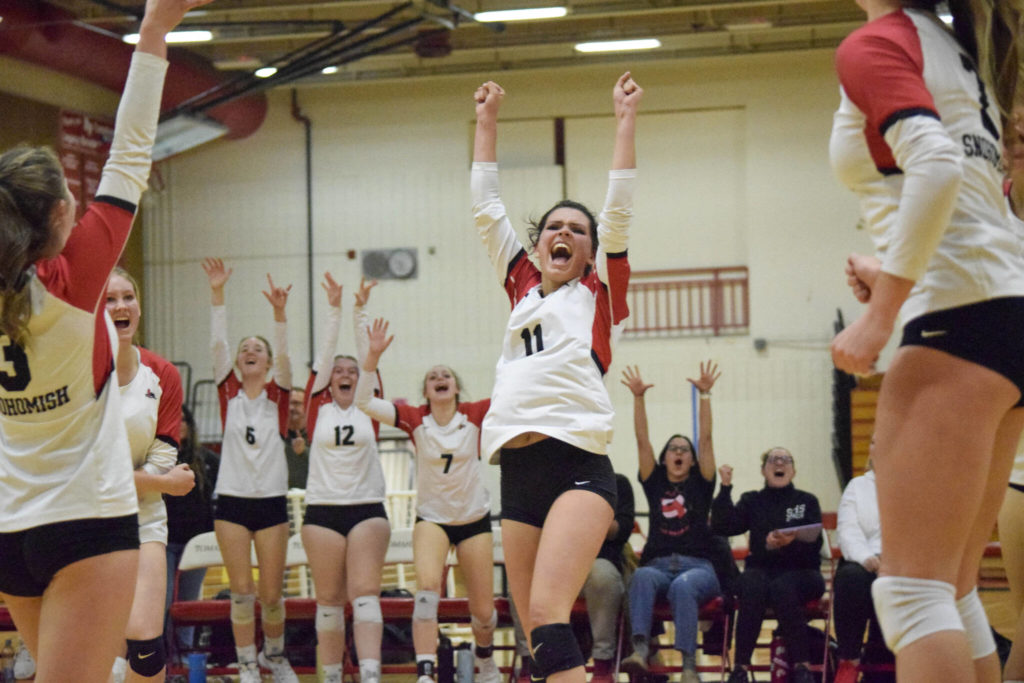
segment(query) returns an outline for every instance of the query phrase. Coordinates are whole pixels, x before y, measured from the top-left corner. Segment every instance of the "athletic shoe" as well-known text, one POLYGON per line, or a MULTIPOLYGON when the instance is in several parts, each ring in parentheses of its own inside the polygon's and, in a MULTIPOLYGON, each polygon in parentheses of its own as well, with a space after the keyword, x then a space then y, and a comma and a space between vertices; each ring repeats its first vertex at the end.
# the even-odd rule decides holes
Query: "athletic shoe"
POLYGON ((648 672, 648 665, 646 653, 635 652, 622 661, 620 665, 620 670, 631 677, 635 676, 644 675, 648 672))
POLYGON ((274 656, 267 656, 262 650, 258 656, 258 665, 271 670, 274 683, 299 683, 299 680, 287 659, 280 655, 274 656))
POLYGON ((429 676, 419 676, 418 680, 417 678, 417 683, 435 683, 433 678, 429 676))
POLYGON ((342 675, 340 672, 335 674, 325 674, 323 679, 323 683, 343 683, 342 675))
POLYGON ((20 643, 14 661, 14 674, 16 680, 30 679, 34 676, 36 668, 36 664, 32 656, 23 643, 20 643))
POLYGON ((247 664, 239 666, 239 674, 238 683, 262 683, 262 678, 259 667, 254 661, 247 664))
POLYGON ((681 676, 680 683, 702 683, 700 678, 698 674, 695 670, 689 669, 683 669, 681 676))
POLYGON ((493 656, 485 658, 475 657, 475 663, 478 673, 476 679, 476 683, 501 683, 502 677, 493 656))
POLYGON ((738 666, 732 670, 728 679, 727 683, 751 683, 752 680, 748 671, 740 666, 738 666))

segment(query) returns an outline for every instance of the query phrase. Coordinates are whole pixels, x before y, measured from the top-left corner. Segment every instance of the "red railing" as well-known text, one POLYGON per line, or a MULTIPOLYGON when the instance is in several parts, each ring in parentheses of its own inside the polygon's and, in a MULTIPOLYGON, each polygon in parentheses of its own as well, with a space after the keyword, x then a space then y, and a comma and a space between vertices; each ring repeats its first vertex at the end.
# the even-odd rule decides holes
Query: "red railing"
POLYGON ((628 295, 630 312, 623 335, 632 338, 649 338, 687 336, 715 336, 747 333, 749 324, 748 268, 743 266, 713 268, 640 271, 632 272, 628 295))

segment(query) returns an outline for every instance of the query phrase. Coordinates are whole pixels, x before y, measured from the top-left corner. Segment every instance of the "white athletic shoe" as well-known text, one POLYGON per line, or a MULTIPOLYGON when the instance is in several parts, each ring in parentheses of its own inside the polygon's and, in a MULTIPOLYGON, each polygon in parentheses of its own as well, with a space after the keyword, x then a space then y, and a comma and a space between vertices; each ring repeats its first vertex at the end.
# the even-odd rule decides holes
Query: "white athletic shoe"
POLYGON ((14 663, 14 674, 16 680, 22 680, 31 678, 35 675, 36 664, 32 656, 23 643, 21 643, 15 656, 14 663))
POLYGON ((239 664, 239 672, 238 683, 262 683, 262 676, 258 664, 251 662, 245 665, 239 664))
POLYGON ((323 679, 323 683, 343 683, 342 675, 340 672, 336 674, 325 674, 323 679))
POLYGON ((493 656, 485 658, 475 658, 475 665, 478 671, 476 679, 476 683, 501 683, 502 677, 493 656))
POLYGON ((270 669, 272 673, 274 683, 299 683, 299 679, 293 670, 289 662, 285 657, 281 655, 269 657, 262 650, 258 656, 258 662, 260 666, 270 669))
POLYGON ((417 683, 435 683, 434 679, 432 677, 428 676, 419 676, 417 683))

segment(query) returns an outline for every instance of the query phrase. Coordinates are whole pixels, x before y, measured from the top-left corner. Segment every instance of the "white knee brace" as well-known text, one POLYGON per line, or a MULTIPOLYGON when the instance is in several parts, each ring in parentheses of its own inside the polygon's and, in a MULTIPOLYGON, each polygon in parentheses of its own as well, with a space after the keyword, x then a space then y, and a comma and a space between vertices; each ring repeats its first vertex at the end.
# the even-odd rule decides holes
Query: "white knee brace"
POLYGON ((363 622, 382 623, 382 616, 379 596, 373 595, 364 595, 356 598, 352 601, 353 609, 353 620, 354 624, 363 622))
POLYGON ((438 592, 434 591, 421 590, 416 593, 414 601, 413 620, 428 621, 433 621, 437 619, 440 596, 438 592))
POLYGON ((955 587, 947 582, 909 577, 882 576, 872 583, 872 595, 878 619, 887 645, 894 653, 921 638, 940 631, 953 630, 964 630, 956 605, 955 596, 955 587))
POLYGON ((975 586, 973 590, 955 602, 956 607, 961 619, 970 647, 973 659, 980 659, 993 653, 997 649, 987 617, 975 586))
POLYGON ((340 606, 324 605, 318 603, 315 616, 315 630, 318 632, 333 632, 344 633, 345 628, 344 613, 344 607, 340 606))
POLYGON ((284 602, 282 598, 275 603, 265 603, 261 601, 261 620, 264 624, 273 625, 283 624, 286 618, 284 602))
POLYGON ((255 594, 249 594, 231 593, 230 619, 232 623, 239 624, 249 624, 254 622, 255 618, 255 604, 256 598, 255 594))
POLYGON ((478 632, 487 635, 493 634, 496 628, 498 617, 496 610, 492 610, 490 619, 486 622, 478 620, 476 616, 471 616, 471 627, 474 632, 478 632))

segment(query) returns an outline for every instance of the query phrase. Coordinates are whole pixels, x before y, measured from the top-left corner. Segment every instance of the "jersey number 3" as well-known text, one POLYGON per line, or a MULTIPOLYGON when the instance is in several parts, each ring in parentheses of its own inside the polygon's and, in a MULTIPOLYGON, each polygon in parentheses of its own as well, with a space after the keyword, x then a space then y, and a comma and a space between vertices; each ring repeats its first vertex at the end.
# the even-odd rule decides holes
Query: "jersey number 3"
POLYGON ((11 364, 14 373, 0 368, 0 387, 9 392, 17 392, 25 390, 30 382, 31 376, 27 356, 23 348, 5 335, 0 338, 0 347, 4 361, 11 364))

